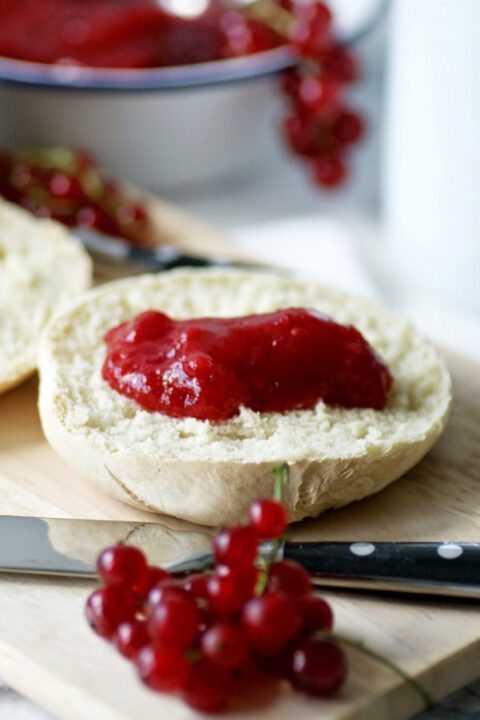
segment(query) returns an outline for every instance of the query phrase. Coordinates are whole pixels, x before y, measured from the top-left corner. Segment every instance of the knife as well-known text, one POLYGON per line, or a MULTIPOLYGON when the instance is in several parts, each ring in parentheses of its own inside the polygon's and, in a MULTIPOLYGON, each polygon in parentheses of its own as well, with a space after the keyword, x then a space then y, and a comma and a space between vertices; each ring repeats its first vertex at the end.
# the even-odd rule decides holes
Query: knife
POLYGON ((102 234, 88 228, 78 227, 72 230, 72 234, 78 239, 91 254, 113 262, 130 264, 144 271, 157 272, 182 267, 245 267, 250 266, 260 268, 259 264, 237 263, 220 258, 211 258, 183 253, 176 246, 169 244, 163 244, 153 248, 146 248, 135 245, 119 237, 115 237, 102 234))
MULTIPOLYGON (((141 547, 151 563, 158 564, 177 574, 209 570, 215 562, 210 549, 214 530, 202 528, 185 529, 180 523, 173 527, 165 524, 112 521, 57 519, 9 516, 0 516, 0 573, 16 573, 87 578, 96 578, 95 558, 105 546, 121 542, 127 542, 141 547)), ((480 543, 470 542, 292 542, 285 540, 277 544, 263 543, 261 549, 262 556, 290 559, 300 563, 310 572, 315 585, 374 591, 431 594, 480 600, 480 543)))

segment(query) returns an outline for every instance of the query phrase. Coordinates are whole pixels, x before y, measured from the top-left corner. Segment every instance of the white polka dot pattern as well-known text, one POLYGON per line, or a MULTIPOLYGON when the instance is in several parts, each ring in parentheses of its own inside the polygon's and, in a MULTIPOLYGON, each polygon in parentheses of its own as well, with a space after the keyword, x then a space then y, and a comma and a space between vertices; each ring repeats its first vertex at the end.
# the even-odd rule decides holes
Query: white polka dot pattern
POLYGON ((350 551, 355 555, 359 557, 363 557, 371 555, 375 552, 375 545, 371 543, 357 542, 350 545, 350 551))
POLYGON ((460 545, 453 543, 444 543, 438 547, 437 552, 440 557, 444 559, 451 560, 455 559, 459 557, 463 554, 463 549, 460 545))

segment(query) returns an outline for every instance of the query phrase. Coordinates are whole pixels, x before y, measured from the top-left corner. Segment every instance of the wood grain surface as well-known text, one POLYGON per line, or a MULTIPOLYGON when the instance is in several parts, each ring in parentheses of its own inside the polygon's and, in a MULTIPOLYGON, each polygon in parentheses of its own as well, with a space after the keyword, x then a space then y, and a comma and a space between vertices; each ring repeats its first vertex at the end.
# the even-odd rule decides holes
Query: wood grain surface
MULTIPOLYGON (((182 720, 196 716, 176 698, 151 694, 139 684, 130 665, 117 656, 108 645, 93 635, 83 620, 82 605, 91 586, 89 582, 9 578, 0 578, 0 678, 65 720, 159 720, 182 720)), ((456 356, 447 357, 454 379, 455 402, 449 425, 437 446, 415 469, 381 493, 360 503, 293 526, 290 534, 297 539, 408 540, 480 540, 480 374, 478 366, 456 356)), ((339 630, 363 641, 400 664, 409 673, 421 679, 437 699, 477 677, 480 666, 480 613, 477 605, 453 601, 389 598, 328 592, 334 606, 339 630)), ((70 470, 44 441, 36 409, 36 383, 35 379, 0 398, 0 513, 105 519, 152 520, 158 517, 129 507, 106 496, 70 470)), ((350 677, 339 698, 326 702, 304 698, 282 685, 256 691, 234 705, 232 717, 252 720, 257 717, 285 720, 298 716, 306 720, 325 716, 326 720, 402 720, 421 708, 420 698, 395 675, 355 652, 350 652, 350 677)))

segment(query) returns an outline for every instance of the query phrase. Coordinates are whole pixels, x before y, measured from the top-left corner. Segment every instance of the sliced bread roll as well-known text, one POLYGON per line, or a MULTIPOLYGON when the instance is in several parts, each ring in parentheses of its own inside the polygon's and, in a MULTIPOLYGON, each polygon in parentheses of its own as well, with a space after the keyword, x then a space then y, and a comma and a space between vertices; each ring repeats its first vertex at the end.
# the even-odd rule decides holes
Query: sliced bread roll
POLYGON ((59 223, 46 220, 39 220, 20 208, 0 199, 0 393, 12 388, 28 377, 36 369, 38 339, 53 311, 89 287, 91 283, 92 270, 90 258, 59 223))
POLYGON ((272 467, 287 461, 291 476, 284 495, 292 521, 315 515, 328 508, 337 507, 379 491, 415 464, 431 447, 444 427, 451 400, 450 376, 435 350, 418 336, 408 323, 370 301, 314 284, 271 275, 225 270, 186 270, 121 280, 88 293, 69 310, 55 317, 42 337, 40 352, 40 410, 44 431, 50 443, 77 471, 114 496, 134 505, 204 524, 217 525, 244 520, 247 503, 253 498, 272 495, 272 467), (114 391, 102 378, 101 369, 107 352, 102 337, 109 328, 149 308, 159 309, 177 319, 211 316, 237 316, 272 311, 290 305, 318 309, 340 322, 354 324, 388 363, 395 382, 384 411, 331 407, 320 401, 314 409, 280 413, 260 413, 244 408, 230 420, 216 423, 192 418, 178 419, 142 409, 136 402, 114 391))

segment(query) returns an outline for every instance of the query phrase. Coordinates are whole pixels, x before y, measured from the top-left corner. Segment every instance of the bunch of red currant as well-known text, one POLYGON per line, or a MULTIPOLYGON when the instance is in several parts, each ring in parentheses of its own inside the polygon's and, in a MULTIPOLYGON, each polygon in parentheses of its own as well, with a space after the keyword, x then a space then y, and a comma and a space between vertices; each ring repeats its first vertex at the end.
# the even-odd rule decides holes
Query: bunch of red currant
POLYGON ((189 705, 200 711, 213 712, 222 710, 238 688, 259 675, 287 678, 296 689, 316 696, 327 697, 336 693, 346 677, 346 662, 342 649, 324 635, 332 629, 333 615, 330 606, 313 592, 311 580, 306 571, 294 562, 283 560, 264 562, 258 550, 262 540, 279 538, 285 530, 287 519, 285 507, 274 499, 262 499, 251 503, 249 510, 249 524, 222 529, 216 534, 213 547, 216 564, 212 572, 175 578, 159 567, 149 566, 140 550, 126 544, 105 549, 98 558, 97 569, 103 586, 92 593, 86 603, 87 619, 96 633, 113 642, 123 655, 133 661, 142 680, 152 690, 164 692, 180 692, 189 705))
POLYGON ((37 216, 52 218, 68 226, 83 226, 108 234, 136 241, 141 238, 148 220, 146 210, 141 203, 130 200, 119 185, 104 176, 88 153, 59 147, 46 149, 39 148, 0 153, 0 195, 30 211, 37 216))
POLYGON ((284 121, 284 136, 289 147, 296 153, 304 157, 310 166, 316 183, 325 188, 332 188, 341 184, 347 176, 346 155, 349 147, 361 139, 365 130, 365 124, 361 115, 346 106, 343 99, 344 89, 358 78, 359 69, 357 60, 350 50, 334 40, 332 32, 332 15, 328 7, 323 2, 315 1, 307 3, 288 0, 276 0, 282 15, 288 19, 287 39, 298 57, 298 65, 285 73, 282 80, 283 90, 289 101, 290 112, 284 121))

